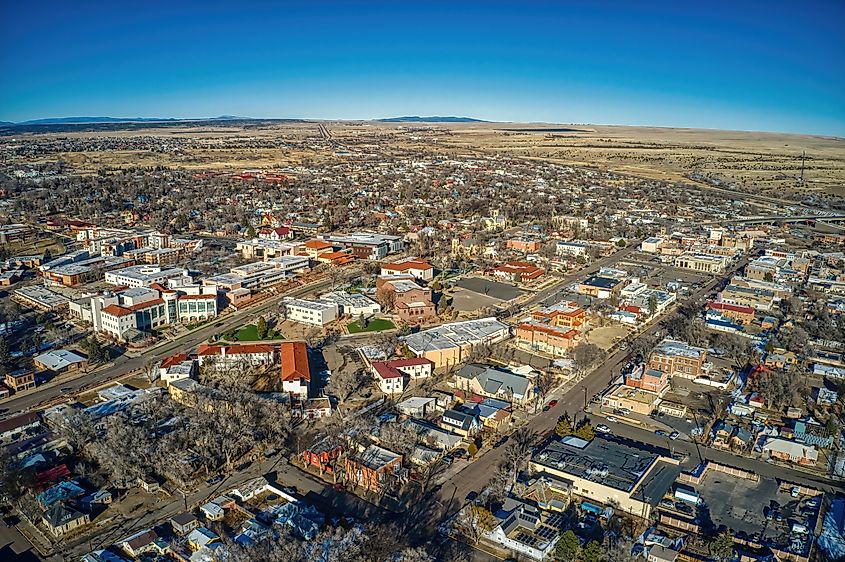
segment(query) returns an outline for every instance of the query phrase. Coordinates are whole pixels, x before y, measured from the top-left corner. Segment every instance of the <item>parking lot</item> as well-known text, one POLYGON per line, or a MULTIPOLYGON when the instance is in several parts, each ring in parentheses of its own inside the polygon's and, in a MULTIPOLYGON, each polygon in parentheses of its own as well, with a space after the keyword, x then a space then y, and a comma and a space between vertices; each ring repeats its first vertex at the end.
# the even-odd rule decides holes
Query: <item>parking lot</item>
POLYGON ((513 285, 487 279, 476 277, 471 277, 456 281, 455 286, 463 288, 476 293, 503 301, 510 301, 522 295, 525 291, 513 285))

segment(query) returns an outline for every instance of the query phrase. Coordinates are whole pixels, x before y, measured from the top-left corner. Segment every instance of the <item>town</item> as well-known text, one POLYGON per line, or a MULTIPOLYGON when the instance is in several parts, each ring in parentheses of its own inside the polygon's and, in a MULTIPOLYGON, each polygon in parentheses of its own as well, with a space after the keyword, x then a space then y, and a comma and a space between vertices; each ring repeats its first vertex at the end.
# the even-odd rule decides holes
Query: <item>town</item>
POLYGON ((445 126, 381 125, 377 128, 307 122, 269 125, 261 137, 212 140, 194 132, 62 135, 0 136, 4 162, 1 199, 0 400, 3 542, 25 543, 46 560, 360 560, 478 560, 583 561, 832 560, 845 556, 845 442, 841 416, 845 395, 845 216, 829 205, 734 192, 707 183, 666 181, 509 155, 456 149, 449 139, 464 132, 445 126), (290 161, 270 168, 104 166, 93 176, 73 153, 200 151, 282 150, 290 161))

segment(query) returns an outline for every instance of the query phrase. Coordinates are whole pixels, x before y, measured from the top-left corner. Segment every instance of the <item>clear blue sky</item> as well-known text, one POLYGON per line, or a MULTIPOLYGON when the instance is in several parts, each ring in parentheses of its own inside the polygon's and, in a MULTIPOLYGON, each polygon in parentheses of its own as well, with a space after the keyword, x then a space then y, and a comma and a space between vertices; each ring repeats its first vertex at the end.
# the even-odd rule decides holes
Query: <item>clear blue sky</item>
POLYGON ((388 2, 273 2, 231 1, 57 2, 0 0, 0 120, 18 121, 40 117, 87 116, 205 117, 226 114, 255 117, 360 119, 408 115, 462 115, 492 120, 657 125, 815 133, 845 136, 845 4, 842 0, 793 2, 612 0, 539 2, 453 2, 395 0, 388 2))

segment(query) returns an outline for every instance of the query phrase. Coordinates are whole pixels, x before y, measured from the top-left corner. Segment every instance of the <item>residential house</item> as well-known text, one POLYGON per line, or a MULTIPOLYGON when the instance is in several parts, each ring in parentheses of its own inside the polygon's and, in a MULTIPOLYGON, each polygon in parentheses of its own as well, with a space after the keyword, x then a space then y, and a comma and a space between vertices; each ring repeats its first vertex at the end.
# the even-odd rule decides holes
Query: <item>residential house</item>
POLYGON ((470 392, 483 396, 502 399, 515 404, 526 405, 532 402, 534 398, 534 385, 528 377, 505 370, 477 364, 471 364, 463 367, 456 373, 454 384, 456 388, 465 392, 470 392))
POLYGON ((25 434, 33 431, 40 427, 41 423, 40 419, 37 413, 31 412, 21 414, 6 419, 0 420, 0 443, 15 441, 23 437, 25 434))
POLYGON ((90 516, 60 502, 47 509, 42 516, 42 520, 46 528, 54 537, 59 538, 86 524, 90 523, 90 516))
POLYGON ((439 423, 440 427, 464 437, 469 437, 476 434, 481 428, 481 423, 474 413, 465 411, 451 409, 446 411, 440 416, 439 423))
POLYGON ((199 521, 196 516, 189 512, 184 512, 173 516, 169 520, 170 525, 176 535, 181 536, 185 536, 195 529, 199 527, 199 521))
POLYGON ((396 476, 401 477, 402 467, 402 456, 386 449, 375 445, 371 445, 362 452, 357 454, 350 454, 346 459, 346 472, 347 482, 371 492, 379 492, 387 485, 390 478, 396 476))
POLYGON ((187 543, 193 551, 197 551, 212 544, 220 542, 220 537, 215 533, 204 527, 198 527, 189 532, 187 539, 187 543))
POLYGON ((434 363, 424 358, 410 358, 376 362, 371 363, 371 369, 382 392, 386 394, 400 393, 404 391, 408 380, 413 380, 430 377, 434 363))
POLYGON ((317 468, 321 474, 324 472, 333 473, 338 459, 344 450, 341 445, 330 444, 325 438, 313 446, 303 451, 303 460, 306 465, 317 468))
POLYGON ((776 437, 767 437, 762 447, 762 452, 765 457, 771 458, 783 461, 789 461, 797 464, 813 466, 818 462, 818 452, 814 446, 776 437))
POLYGON ((26 369, 19 369, 7 373, 5 377, 5 384, 15 392, 19 392, 32 389, 36 387, 35 374, 32 370, 26 369))
POLYGON ((55 374, 59 374, 81 370, 86 370, 88 363, 87 358, 79 354, 69 350, 63 349, 52 350, 34 357, 33 361, 37 368, 49 371, 55 374))

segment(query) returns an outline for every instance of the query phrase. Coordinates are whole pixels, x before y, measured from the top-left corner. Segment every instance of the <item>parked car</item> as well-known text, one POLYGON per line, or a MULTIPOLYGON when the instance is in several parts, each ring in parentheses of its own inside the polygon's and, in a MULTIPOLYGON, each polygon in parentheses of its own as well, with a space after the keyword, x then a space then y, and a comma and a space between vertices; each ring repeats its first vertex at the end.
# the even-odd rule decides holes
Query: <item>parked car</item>
POLYGON ((470 491, 465 497, 466 501, 471 502, 475 500, 478 496, 478 493, 474 491, 470 491))
POLYGON ((447 466, 451 466, 453 463, 454 459, 450 456, 444 456, 441 460, 441 462, 447 466))
POLYGON ((680 435, 678 431, 674 431, 668 435, 671 440, 676 440, 679 436, 680 435))
POLYGON ((607 416, 606 420, 613 423, 617 423, 620 421, 614 416, 607 416))
POLYGON ((463 448, 460 448, 455 450, 450 454, 455 458, 462 458, 467 455, 467 451, 463 448))
POLYGON ((609 427, 603 424, 600 424, 595 427, 595 431, 599 433, 609 434, 611 431, 609 427))
POLYGON ((667 436, 667 433, 664 431, 659 429, 654 432, 657 436, 663 437, 667 436))
POLYGON ((207 480, 207 485, 212 485, 216 484, 220 482, 224 479, 222 475, 217 475, 207 480))
POLYGON ((507 442, 509 438, 509 436, 505 435, 495 442, 493 446, 495 448, 499 447, 507 442))
POLYGON ((548 406, 549 408, 553 408, 558 405, 558 400, 555 399, 548 402, 548 406))

